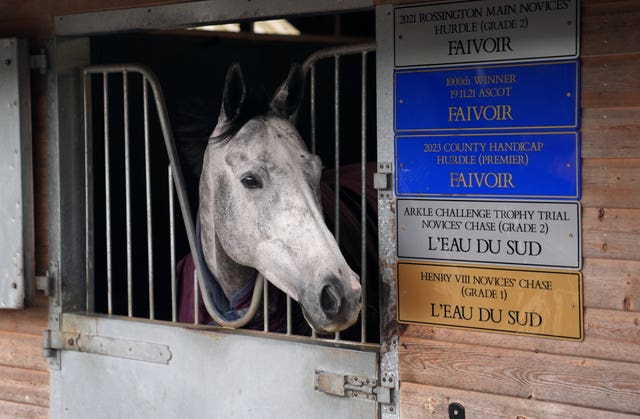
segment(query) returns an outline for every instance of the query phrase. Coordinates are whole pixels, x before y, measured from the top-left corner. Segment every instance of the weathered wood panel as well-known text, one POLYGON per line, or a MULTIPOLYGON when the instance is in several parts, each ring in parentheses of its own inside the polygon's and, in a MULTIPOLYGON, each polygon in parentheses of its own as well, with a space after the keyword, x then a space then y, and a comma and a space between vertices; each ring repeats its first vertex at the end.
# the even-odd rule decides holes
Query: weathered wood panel
POLYGON ((49 418, 49 408, 31 405, 0 400, 0 418, 21 418, 36 419, 40 418, 44 419, 49 418))
POLYGON ((466 418, 549 418, 553 417, 571 419, 597 418, 624 419, 638 418, 637 416, 607 411, 584 408, 565 404, 541 402, 533 400, 459 390, 409 383, 402 383, 400 390, 401 405, 400 416, 407 419, 432 417, 437 418, 449 417, 448 408, 449 404, 454 402, 458 403, 464 407, 466 418))
POLYGON ((583 264, 584 300, 585 307, 593 308, 631 311, 636 312, 640 311, 640 261, 595 259, 586 259, 583 264))
POLYGON ((629 55, 588 57, 582 58, 582 85, 581 89, 582 95, 581 102, 582 108, 610 108, 631 107, 640 106, 640 55, 629 55))
POLYGON ((583 257, 588 258, 634 260, 640 260, 640 254, 638 246, 640 242, 640 209, 627 209, 583 208, 583 257))
POLYGON ((585 309, 585 337, 583 342, 550 339, 494 333, 428 326, 409 325, 401 328, 402 342, 406 338, 421 339, 427 341, 438 341, 480 345, 494 347, 555 354, 640 363, 640 313, 593 309, 585 309))
POLYGON ((581 152, 583 158, 598 158, 602 159, 613 158, 636 159, 640 158, 640 107, 634 108, 600 108, 583 110, 581 120, 581 127, 582 145, 581 152))
POLYGON ((47 329, 48 313, 48 299, 41 295, 37 295, 34 299, 32 306, 25 310, 0 310, 0 330, 4 331, 19 332, 27 334, 31 334, 40 336, 43 330, 47 329))
POLYGON ((46 372, 0 366, 0 400, 9 401, 45 407, 49 406, 49 374, 46 372))
POLYGON ((581 18, 581 56, 606 55, 614 52, 618 54, 640 53, 640 33, 637 29, 637 24, 640 20, 640 5, 637 1, 609 2, 598 5, 583 0, 584 5, 581 18))
POLYGON ((582 184, 583 192, 581 201, 584 207, 629 208, 640 208, 640 159, 582 159, 582 184))
POLYGON ((48 365, 43 356, 42 345, 42 331, 47 328, 48 312, 48 298, 42 295, 37 295, 32 306, 24 310, 0 310, 0 418, 35 418, 48 416, 49 394, 49 380, 48 365))
POLYGON ((42 337, 40 336, 20 333, 0 331, 0 365, 44 371, 48 371, 48 365, 43 356, 42 347, 42 337))
POLYGON ((535 400, 564 403, 628 413, 640 413, 640 369, 637 364, 517 350, 408 338, 403 338, 399 347, 400 381, 470 390, 535 400))

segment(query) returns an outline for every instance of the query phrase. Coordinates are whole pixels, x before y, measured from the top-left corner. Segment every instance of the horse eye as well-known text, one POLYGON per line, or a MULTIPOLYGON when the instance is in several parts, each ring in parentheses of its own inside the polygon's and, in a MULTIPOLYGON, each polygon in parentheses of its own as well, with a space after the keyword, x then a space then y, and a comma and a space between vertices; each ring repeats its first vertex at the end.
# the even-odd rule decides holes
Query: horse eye
POLYGON ((260 178, 253 174, 245 174, 241 179, 241 181, 246 188, 249 189, 253 189, 262 188, 262 183, 260 179, 260 178))

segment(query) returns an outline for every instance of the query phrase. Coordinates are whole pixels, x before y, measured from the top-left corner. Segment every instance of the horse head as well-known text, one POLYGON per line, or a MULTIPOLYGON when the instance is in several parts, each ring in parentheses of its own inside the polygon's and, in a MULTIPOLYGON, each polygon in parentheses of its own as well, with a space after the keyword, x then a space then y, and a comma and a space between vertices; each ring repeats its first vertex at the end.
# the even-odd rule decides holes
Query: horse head
POLYGON ((318 332, 332 332, 345 329, 356 321, 361 307, 361 288, 358 275, 349 268, 333 236, 324 223, 319 190, 322 165, 319 158, 309 152, 291 120, 301 102, 304 90, 304 77, 299 67, 294 66, 270 102, 266 101, 264 107, 251 107, 240 66, 233 64, 227 72, 220 114, 205 151, 199 189, 200 203, 198 216, 201 229, 201 243, 205 262, 228 298, 245 285, 257 271, 300 304, 307 322, 318 332))

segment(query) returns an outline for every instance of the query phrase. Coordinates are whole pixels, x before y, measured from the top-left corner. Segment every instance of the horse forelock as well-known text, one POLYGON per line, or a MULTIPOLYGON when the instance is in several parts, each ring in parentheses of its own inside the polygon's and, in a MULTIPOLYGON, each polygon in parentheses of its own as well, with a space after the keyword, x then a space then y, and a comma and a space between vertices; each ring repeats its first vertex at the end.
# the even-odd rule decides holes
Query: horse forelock
POLYGON ((218 134, 218 135, 210 137, 210 142, 217 143, 227 141, 234 137, 248 122, 256 118, 267 115, 271 112, 268 100, 264 93, 251 94, 239 107, 237 115, 232 120, 228 121, 221 127, 215 127, 218 129, 222 128, 218 134))

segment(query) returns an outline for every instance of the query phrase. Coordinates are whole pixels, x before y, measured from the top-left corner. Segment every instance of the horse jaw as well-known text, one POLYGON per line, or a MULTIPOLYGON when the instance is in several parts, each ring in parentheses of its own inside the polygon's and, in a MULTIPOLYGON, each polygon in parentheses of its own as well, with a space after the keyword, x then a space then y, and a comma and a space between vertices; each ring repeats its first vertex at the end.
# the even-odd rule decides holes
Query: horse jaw
MULTIPOLYGON (((300 303, 306 321, 319 333, 331 333, 346 329, 356 322, 362 306, 362 291, 358 275, 349 268, 336 246, 326 252, 305 252, 304 259, 297 254, 302 249, 294 249, 280 240, 269 240, 258 245, 256 267, 268 280, 292 298, 300 303)), ((313 240, 309 240, 310 243, 318 243, 313 240)))

